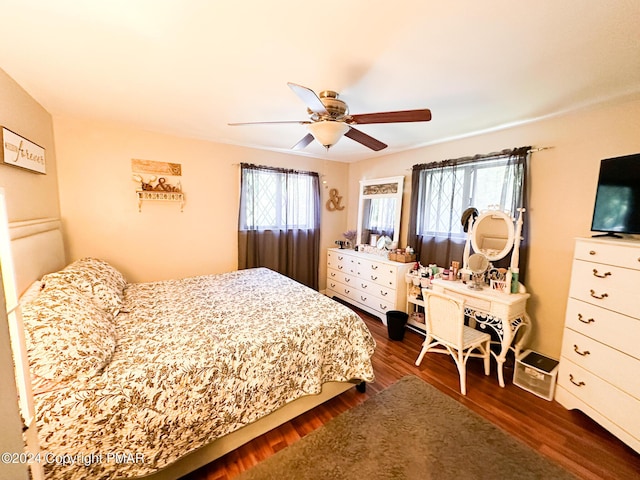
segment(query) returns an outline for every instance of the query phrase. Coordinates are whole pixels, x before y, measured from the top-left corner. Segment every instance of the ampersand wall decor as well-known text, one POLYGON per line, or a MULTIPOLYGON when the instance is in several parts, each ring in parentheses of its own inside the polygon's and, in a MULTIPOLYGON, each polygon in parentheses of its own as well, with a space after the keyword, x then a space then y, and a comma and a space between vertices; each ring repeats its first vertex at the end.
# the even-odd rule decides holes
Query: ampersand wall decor
POLYGON ((327 210, 332 211, 339 211, 343 210, 346 206, 340 205, 342 200, 342 196, 338 195, 338 191, 336 188, 332 188, 329 192, 330 198, 327 200, 326 205, 327 210))

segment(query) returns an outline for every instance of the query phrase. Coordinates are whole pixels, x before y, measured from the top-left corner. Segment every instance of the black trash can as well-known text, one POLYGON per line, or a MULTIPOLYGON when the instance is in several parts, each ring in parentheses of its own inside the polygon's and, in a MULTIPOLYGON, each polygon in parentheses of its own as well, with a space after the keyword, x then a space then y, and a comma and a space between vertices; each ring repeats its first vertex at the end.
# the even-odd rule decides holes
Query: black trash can
POLYGON ((405 326, 407 322, 408 318, 408 314, 404 312, 400 311, 390 311, 386 313, 387 319, 387 323, 388 335, 391 340, 403 340, 404 336, 405 326))

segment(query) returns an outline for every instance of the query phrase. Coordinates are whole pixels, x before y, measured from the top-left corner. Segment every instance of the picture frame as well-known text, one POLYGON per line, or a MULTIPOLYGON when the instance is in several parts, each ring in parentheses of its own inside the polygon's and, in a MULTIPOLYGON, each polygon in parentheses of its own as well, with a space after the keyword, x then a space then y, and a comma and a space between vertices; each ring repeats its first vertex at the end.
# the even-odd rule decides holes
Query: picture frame
POLYGON ((12 131, 2 126, 1 132, 2 146, 2 162, 3 164, 17 167, 41 174, 46 174, 46 166, 45 149, 12 131))

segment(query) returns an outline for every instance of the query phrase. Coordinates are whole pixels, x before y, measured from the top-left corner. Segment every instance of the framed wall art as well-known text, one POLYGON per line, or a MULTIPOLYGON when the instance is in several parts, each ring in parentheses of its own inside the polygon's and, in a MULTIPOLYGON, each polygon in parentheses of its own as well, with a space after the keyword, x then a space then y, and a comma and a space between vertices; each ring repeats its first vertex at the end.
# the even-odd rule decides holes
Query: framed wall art
POLYGON ((2 126, 1 135, 2 133, 2 163, 18 167, 42 174, 46 174, 45 149, 38 145, 2 126))

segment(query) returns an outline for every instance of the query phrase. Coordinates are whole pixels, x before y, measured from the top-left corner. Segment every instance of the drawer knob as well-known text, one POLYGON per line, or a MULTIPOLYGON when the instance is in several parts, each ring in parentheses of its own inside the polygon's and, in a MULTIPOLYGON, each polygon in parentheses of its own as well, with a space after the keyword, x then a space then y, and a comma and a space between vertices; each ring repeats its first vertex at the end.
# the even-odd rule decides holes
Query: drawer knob
POLYGON ((380 292, 382 296, 387 296, 388 292, 383 291, 381 290, 380 292))
POLYGON ((344 289, 345 294, 349 294, 350 292, 350 290, 346 289, 344 289))
POLYGON ((577 382, 575 381, 573 375, 571 374, 569 374, 569 378, 570 382, 579 387, 585 386, 585 382, 581 381, 577 382))
POLYGON ((587 319, 585 320, 582 314, 578 313, 578 320, 583 323, 588 324, 595 322, 596 321, 592 318, 587 319))
POLYGON ((606 293, 600 294, 602 295, 597 295, 593 289, 591 289, 590 292, 591 297, 597 299, 603 299, 608 297, 608 294, 606 293))
POLYGON ((368 285, 363 283, 361 283, 361 287, 362 289, 366 289, 368 285))
POLYGON ((387 306, 380 304, 381 311, 382 310, 386 310, 387 308, 387 306))
POLYGON ((343 266, 342 265, 338 265, 338 269, 342 270, 343 268, 343 266))
POLYGON ((376 276, 371 275, 371 279, 374 281, 378 279, 378 277, 376 276))
POLYGON ((339 261, 340 260, 343 260, 345 258, 342 256, 338 256, 339 261))
POLYGON ((593 269, 593 275, 596 277, 601 278, 605 278, 612 275, 612 273, 610 272, 606 272, 602 274, 598 273, 598 271, 597 269, 593 269))
POLYGON ((378 268, 378 266, 376 265, 371 265, 371 267, 373 270, 377 270, 378 268))
POLYGON ((589 253, 589 255, 595 255, 596 253, 596 251, 592 250, 590 250, 589 253))
POLYGON ((590 355, 590 351, 586 350, 584 351, 580 351, 578 346, 574 344, 573 346, 574 348, 574 352, 582 356, 586 356, 590 355))
POLYGON ((368 297, 365 297, 361 296, 361 301, 366 302, 366 301, 368 297))
POLYGON ((349 283, 350 282, 350 278, 346 277, 345 280, 346 283, 349 283))

